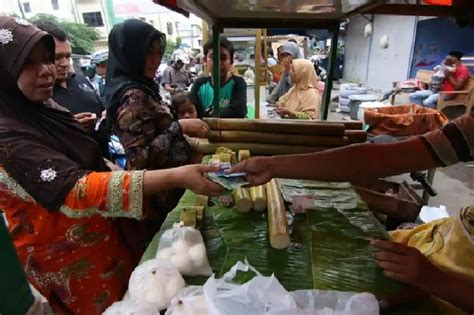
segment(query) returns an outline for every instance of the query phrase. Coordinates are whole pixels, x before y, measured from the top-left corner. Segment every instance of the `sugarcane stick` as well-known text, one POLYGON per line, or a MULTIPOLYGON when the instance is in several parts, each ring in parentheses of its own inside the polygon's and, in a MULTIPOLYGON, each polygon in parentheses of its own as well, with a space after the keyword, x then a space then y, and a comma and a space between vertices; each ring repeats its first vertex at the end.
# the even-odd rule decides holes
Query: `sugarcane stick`
POLYGON ((213 154, 218 147, 224 146, 236 151, 243 149, 248 149, 253 156, 260 155, 271 155, 294 154, 299 154, 317 152, 326 150, 331 148, 327 147, 302 146, 290 145, 264 144, 258 143, 211 143, 206 139, 199 139, 198 144, 196 149, 197 153, 204 154, 213 154))
POLYGON ((331 123, 311 121, 312 122, 303 122, 300 120, 288 120, 260 119, 256 120, 248 119, 228 119, 204 118, 204 120, 209 126, 211 130, 249 131, 258 132, 283 133, 313 135, 336 136, 343 136, 345 128, 343 123, 331 123))
POLYGON ((242 187, 235 189, 233 193, 234 195, 234 200, 236 209, 240 212, 243 213, 249 212, 252 208, 252 201, 251 201, 249 192, 247 188, 240 188, 242 187))
POLYGON ((267 199, 265 187, 264 185, 260 185, 262 186, 251 187, 250 190, 250 195, 253 205, 253 209, 256 211, 260 211, 258 212, 265 210, 267 206, 267 199))
POLYGON ((349 142, 347 138, 343 137, 321 136, 312 135, 290 134, 267 133, 244 131, 227 131, 211 130, 208 135, 209 142, 228 142, 251 143, 274 144, 297 145, 322 146, 327 147, 337 147, 347 145, 349 142))
POLYGON ((266 184, 267 196, 267 202, 269 237, 271 246, 276 249, 284 249, 288 247, 290 243, 289 233, 284 201, 277 183, 276 179, 272 179, 269 183, 266 184))
POLYGON ((367 140, 367 132, 362 130, 346 130, 345 133, 345 135, 348 139, 350 144, 355 143, 359 143, 366 142, 367 140))
POLYGON ((240 162, 242 161, 250 158, 250 151, 248 150, 239 150, 238 153, 238 161, 240 162))

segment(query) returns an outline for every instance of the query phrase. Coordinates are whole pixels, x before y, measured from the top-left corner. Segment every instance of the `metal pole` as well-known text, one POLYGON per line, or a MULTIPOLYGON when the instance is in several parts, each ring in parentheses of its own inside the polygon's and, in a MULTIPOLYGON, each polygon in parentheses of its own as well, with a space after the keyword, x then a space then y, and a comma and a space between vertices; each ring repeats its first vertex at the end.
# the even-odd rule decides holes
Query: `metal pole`
POLYGON ((327 120, 330 102, 331 100, 331 93, 333 85, 333 75, 335 67, 337 52, 338 41, 339 29, 339 22, 331 28, 332 30, 331 44, 330 48, 329 57, 328 63, 327 76, 323 98, 322 111, 322 120, 327 120))
POLYGON ((255 59, 255 75, 254 86, 255 118, 259 118, 260 106, 260 90, 261 68, 261 29, 257 29, 256 32, 256 36, 255 55, 254 53, 255 59))
POLYGON ((220 37, 221 27, 217 23, 212 26, 213 32, 213 73, 212 71, 214 92, 213 99, 213 117, 219 117, 220 115, 220 57, 220 37))

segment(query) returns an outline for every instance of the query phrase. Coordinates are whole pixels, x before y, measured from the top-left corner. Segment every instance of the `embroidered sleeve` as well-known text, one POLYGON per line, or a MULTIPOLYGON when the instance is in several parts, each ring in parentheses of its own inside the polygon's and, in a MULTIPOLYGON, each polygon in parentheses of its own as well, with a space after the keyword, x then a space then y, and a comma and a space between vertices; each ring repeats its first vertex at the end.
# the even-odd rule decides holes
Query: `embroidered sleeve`
POLYGON ((190 154, 190 149, 181 131, 179 123, 174 121, 167 107, 159 104, 139 89, 132 89, 125 94, 121 101, 121 106, 118 111, 117 120, 115 124, 116 133, 125 148, 127 157, 130 163, 131 169, 159 169, 180 166, 188 162, 190 154))
POLYGON ((304 112, 296 112, 295 114, 295 118, 297 119, 308 120, 313 118, 308 114, 304 112))
POLYGON ((91 173, 79 179, 74 187, 66 197, 64 205, 60 206, 60 211, 67 216, 73 218, 77 218, 88 217, 94 215, 100 215, 104 217, 116 218, 121 217, 139 219, 143 218, 143 179, 144 171, 133 171, 131 172, 119 171, 113 172, 99 172, 91 173))
POLYGON ((472 161, 474 158, 474 133, 471 131, 474 130, 474 112, 463 116, 447 124, 444 128, 430 132, 420 138, 430 151, 433 157, 440 165, 445 166, 456 164, 460 161, 472 161))

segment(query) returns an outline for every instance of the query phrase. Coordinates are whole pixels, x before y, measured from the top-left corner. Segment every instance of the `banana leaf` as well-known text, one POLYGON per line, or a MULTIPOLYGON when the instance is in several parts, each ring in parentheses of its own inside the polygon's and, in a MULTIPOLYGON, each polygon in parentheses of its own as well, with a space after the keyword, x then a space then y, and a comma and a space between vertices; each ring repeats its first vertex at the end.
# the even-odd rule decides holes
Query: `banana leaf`
MULTIPOLYGON (((291 245, 285 250, 275 250, 269 245, 266 213, 240 213, 235 209, 218 206, 215 198, 210 201, 215 204, 206 208, 201 231, 205 241, 210 264, 217 277, 221 276, 239 260, 247 259, 258 271, 267 276, 274 274, 280 282, 287 290, 310 289, 340 290, 361 292, 368 291, 381 298, 402 290, 405 286, 385 277, 381 269, 376 266, 373 259, 373 248, 369 245, 370 239, 388 239, 388 234, 380 223, 360 200, 343 200, 339 203, 328 203, 331 207, 316 207, 305 214, 297 215, 287 214, 290 230, 291 245), (348 204, 357 204, 355 208, 347 208, 348 204)), ((155 256, 161 234, 179 220, 180 209, 186 205, 192 205, 196 197, 192 192, 187 191, 176 208, 170 212, 161 229, 149 246, 142 259, 144 261, 155 256)), ((438 314, 433 305, 428 302, 424 302, 406 309, 388 312, 385 314, 438 314)), ((307 187, 300 183, 300 188, 325 191, 317 194, 327 199, 336 198, 342 193, 348 195, 353 194, 353 189, 334 189, 332 183, 323 188, 321 183, 318 188, 307 187)), ((202 285, 207 277, 185 277, 187 284, 202 285)), ((250 275, 239 275, 238 282, 246 282, 250 275)))

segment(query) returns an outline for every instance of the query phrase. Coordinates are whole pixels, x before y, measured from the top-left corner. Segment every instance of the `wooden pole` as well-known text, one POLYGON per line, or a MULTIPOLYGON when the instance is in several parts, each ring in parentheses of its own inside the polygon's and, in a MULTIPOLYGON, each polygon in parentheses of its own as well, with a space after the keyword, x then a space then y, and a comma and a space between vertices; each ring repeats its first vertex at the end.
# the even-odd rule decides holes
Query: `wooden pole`
POLYGON ((212 30, 213 28, 213 70, 212 74, 213 78, 213 86, 214 90, 213 99, 213 117, 219 117, 220 115, 220 57, 220 36, 221 28, 219 24, 214 24, 212 30))
MULTIPOLYGON (((204 20, 202 20, 202 50, 204 54, 204 46, 207 42, 209 37, 209 28, 207 22, 204 20)), ((203 69, 204 76, 205 75, 209 75, 209 72, 207 64, 203 69)), ((206 56, 203 56, 203 60, 201 60, 201 63, 204 64, 206 56)))
POLYGON ((337 53, 338 40, 339 30, 339 23, 336 23, 331 29, 332 33, 328 64, 327 76, 323 98, 322 116, 322 120, 327 120, 328 117, 329 107, 331 99, 331 93, 333 85, 333 76, 335 68, 336 59, 337 53))
POLYGON ((254 57, 255 55, 255 74, 254 87, 255 109, 255 118, 259 118, 260 106, 260 96, 261 62, 261 29, 257 29, 256 32, 256 37, 255 52, 254 57))

